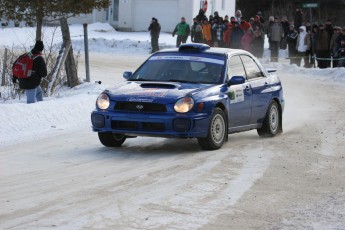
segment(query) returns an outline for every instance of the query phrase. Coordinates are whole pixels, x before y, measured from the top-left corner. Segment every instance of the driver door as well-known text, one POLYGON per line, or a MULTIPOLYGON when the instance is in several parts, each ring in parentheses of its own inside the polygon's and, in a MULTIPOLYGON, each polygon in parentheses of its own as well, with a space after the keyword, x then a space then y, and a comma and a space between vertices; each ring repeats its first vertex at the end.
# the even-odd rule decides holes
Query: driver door
MULTIPOLYGON (((251 117, 252 109, 251 111, 252 101, 252 90, 247 80, 244 84, 237 85, 233 85, 229 87, 227 92, 229 97, 229 128, 240 128, 244 126, 249 125, 251 117)), ((246 78, 246 73, 242 62, 239 56, 232 56, 228 61, 228 75, 230 80, 232 76, 242 76, 246 78)))

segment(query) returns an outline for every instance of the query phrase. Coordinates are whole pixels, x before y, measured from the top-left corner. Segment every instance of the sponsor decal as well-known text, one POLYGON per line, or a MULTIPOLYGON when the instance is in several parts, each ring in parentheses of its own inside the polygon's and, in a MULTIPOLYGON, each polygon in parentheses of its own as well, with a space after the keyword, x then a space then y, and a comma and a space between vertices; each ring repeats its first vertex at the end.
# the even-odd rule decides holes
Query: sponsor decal
POLYGON ((240 85, 233 85, 235 86, 231 86, 230 89, 229 95, 230 99, 230 103, 236 103, 244 101, 244 90, 242 86, 240 85))
POLYGON ((167 93, 165 92, 156 91, 160 89, 158 89, 148 89, 143 91, 137 92, 132 92, 128 93, 129 95, 143 97, 166 97, 167 95, 167 93))
POLYGON ((134 102, 153 102, 153 99, 138 98, 134 98, 132 97, 127 99, 129 100, 127 101, 134 102))

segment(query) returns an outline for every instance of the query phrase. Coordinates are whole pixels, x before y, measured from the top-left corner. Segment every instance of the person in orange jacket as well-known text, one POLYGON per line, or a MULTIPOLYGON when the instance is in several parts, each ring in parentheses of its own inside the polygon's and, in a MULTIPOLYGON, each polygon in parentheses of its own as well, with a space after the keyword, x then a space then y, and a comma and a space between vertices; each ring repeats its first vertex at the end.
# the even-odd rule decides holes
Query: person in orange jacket
POLYGON ((202 24, 202 28, 203 34, 204 42, 210 46, 212 46, 212 30, 211 25, 208 21, 207 19, 204 19, 202 24))
POLYGON ((225 30, 223 35, 224 43, 224 47, 225 47, 229 48, 230 46, 230 39, 232 28, 232 24, 231 22, 227 22, 226 20, 225 24, 226 26, 226 30, 225 30))

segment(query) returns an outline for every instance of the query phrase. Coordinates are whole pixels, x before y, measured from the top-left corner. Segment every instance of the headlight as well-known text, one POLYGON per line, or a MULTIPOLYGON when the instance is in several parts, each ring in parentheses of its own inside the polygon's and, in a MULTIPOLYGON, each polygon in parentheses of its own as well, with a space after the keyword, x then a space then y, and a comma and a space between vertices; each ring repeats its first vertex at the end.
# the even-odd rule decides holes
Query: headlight
POLYGON ((110 102, 109 98, 107 94, 102 93, 102 94, 99 95, 96 102, 98 108, 101 109, 107 109, 109 107, 110 103, 110 102))
POLYGON ((184 97, 186 98, 182 98, 177 101, 174 106, 174 110, 179 113, 185 113, 189 111, 193 108, 194 104, 194 100, 193 99, 189 97, 184 97))

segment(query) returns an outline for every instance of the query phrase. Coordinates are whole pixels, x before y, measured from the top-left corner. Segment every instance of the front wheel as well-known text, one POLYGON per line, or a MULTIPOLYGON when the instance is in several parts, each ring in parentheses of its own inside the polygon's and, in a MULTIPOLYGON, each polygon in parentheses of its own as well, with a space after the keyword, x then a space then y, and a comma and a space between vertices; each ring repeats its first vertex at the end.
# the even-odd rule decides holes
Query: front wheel
POLYGON ((104 146, 109 147, 119 147, 123 144, 126 139, 126 136, 122 134, 115 133, 109 132, 98 132, 98 136, 100 141, 104 146))
POLYGON ((225 141, 227 136, 227 124, 224 112, 219 108, 215 108, 215 109, 212 116, 208 130, 208 134, 207 137, 203 138, 198 138, 198 142, 201 147, 206 150, 216 150, 220 148, 221 148, 225 141))
POLYGON ((269 107, 265 117, 261 128, 257 129, 258 135, 264 137, 272 137, 276 135, 277 133, 281 132, 282 128, 281 113, 278 105, 276 101, 272 101, 269 107))

